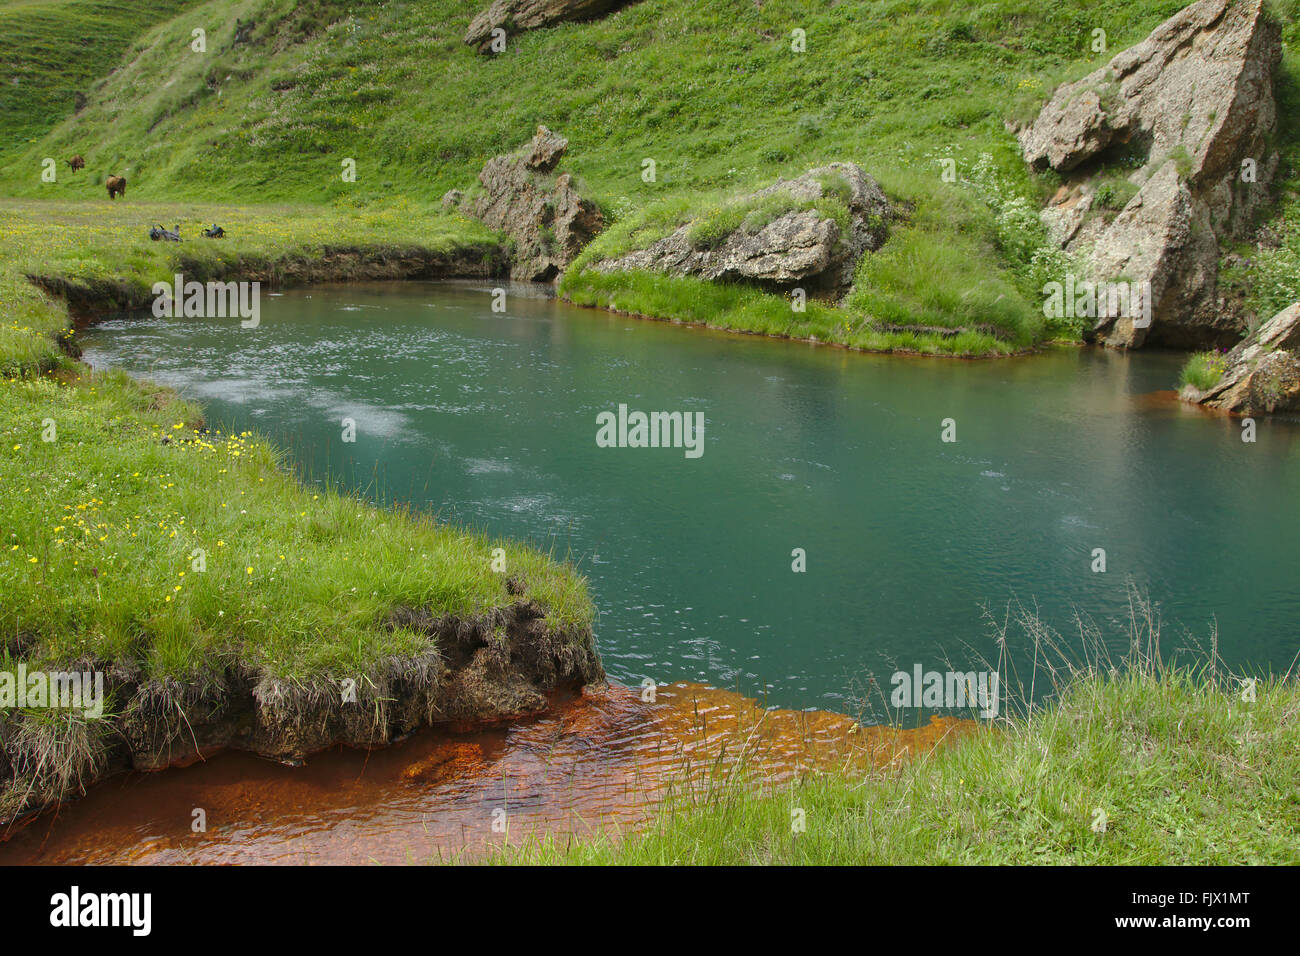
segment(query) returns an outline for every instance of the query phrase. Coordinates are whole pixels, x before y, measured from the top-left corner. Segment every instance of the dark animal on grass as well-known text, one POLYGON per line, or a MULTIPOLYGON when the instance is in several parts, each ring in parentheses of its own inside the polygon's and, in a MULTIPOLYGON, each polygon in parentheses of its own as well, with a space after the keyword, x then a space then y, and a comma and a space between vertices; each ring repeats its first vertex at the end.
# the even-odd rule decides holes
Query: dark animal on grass
POLYGON ((210 238, 224 238, 226 234, 224 229, 215 223, 209 228, 204 228, 202 231, 202 236, 210 238))
POLYGON ((149 231, 149 238, 154 241, 171 241, 178 242, 182 241, 179 232, 179 224, 176 225, 174 231, 169 231, 160 225, 155 224, 149 231))
POLYGON ((71 170, 75 172, 84 168, 85 166, 85 159, 79 154, 66 161, 71 170))
POLYGON ((124 197, 127 183, 125 178, 111 174, 106 181, 106 186, 110 200, 116 199, 119 194, 124 197))

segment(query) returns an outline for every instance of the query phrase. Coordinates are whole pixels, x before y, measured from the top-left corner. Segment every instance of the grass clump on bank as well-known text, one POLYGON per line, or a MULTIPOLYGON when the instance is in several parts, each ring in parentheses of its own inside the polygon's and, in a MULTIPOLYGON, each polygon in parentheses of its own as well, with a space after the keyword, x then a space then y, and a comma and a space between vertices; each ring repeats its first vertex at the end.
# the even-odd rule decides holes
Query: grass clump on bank
POLYGON ((941 355, 982 355, 1009 354, 1021 350, 1015 344, 981 331, 962 330, 951 336, 922 330, 882 331, 848 312, 811 299, 803 312, 794 312, 788 299, 735 283, 716 283, 694 278, 633 271, 602 274, 589 270, 561 283, 562 293, 574 303, 715 328, 797 339, 813 339, 871 351, 893 351, 941 355))
POLYGON ((1192 354, 1184 365, 1180 374, 1180 385, 1191 386, 1200 391, 1207 391, 1217 385, 1226 370, 1225 353, 1220 350, 1192 354))
MULTIPOLYGON (((1037 674, 1054 686, 1054 699, 1042 707, 1022 707, 983 731, 962 735, 934 750, 874 771, 816 776, 785 788, 753 787, 742 775, 668 805, 645 832, 563 846, 554 841, 531 842, 501 851, 502 862, 667 865, 766 864, 1221 865, 1300 864, 1300 683, 1293 674, 1250 682, 1218 669, 1213 648, 1198 661, 1175 663, 1161 659, 1158 623, 1138 604, 1126 662, 1113 669, 1105 653, 1072 663, 1058 656, 1059 638, 1031 612, 1017 607, 1012 619, 1054 663, 1037 674), (803 810, 804 832, 791 827, 795 810, 803 810)), ((1096 651, 1095 629, 1080 625, 1096 651)))

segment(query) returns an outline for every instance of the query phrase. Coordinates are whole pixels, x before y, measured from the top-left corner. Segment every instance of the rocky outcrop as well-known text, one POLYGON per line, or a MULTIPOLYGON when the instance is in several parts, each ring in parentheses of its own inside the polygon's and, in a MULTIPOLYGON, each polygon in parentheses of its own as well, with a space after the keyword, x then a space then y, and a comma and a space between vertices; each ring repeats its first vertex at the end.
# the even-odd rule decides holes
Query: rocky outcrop
POLYGON ((851 287, 856 264, 864 252, 877 250, 885 240, 892 208, 877 183, 854 163, 835 163, 812 170, 794 180, 784 180, 743 198, 730 207, 744 213, 738 225, 720 235, 702 228, 708 223, 695 219, 645 248, 618 258, 599 261, 592 268, 604 272, 632 269, 696 276, 710 280, 742 280, 766 287, 787 288, 795 285, 841 297, 851 287), (835 198, 848 208, 847 228, 816 201, 835 198))
POLYGON ((1149 325, 1126 316, 1100 318, 1091 336, 1111 346, 1134 347, 1146 344, 1191 348, 1230 344, 1240 333, 1244 320, 1222 305, 1217 294, 1219 240, 1240 238, 1255 209, 1266 200, 1278 156, 1268 143, 1277 119, 1273 76, 1281 54, 1279 29, 1264 15, 1263 0, 1199 0, 1160 25, 1144 40, 1087 77, 1059 88, 1034 122, 1018 131, 1025 160, 1069 175, 1043 216, 1051 234, 1079 260, 1091 280, 1148 283, 1153 306, 1149 325), (1113 218, 1101 214, 1097 182, 1105 172, 1113 177, 1120 158, 1138 166, 1127 178, 1137 192, 1113 218))
POLYGON ((554 24, 559 22, 592 19, 624 5, 628 0, 493 0, 491 5, 477 15, 471 23, 465 37, 465 44, 477 47, 479 53, 491 53, 492 32, 500 27, 509 35, 554 24))
POLYGON ((595 204, 579 196, 568 173, 551 176, 567 149, 568 140, 539 125, 534 139, 521 151, 489 160, 478 176, 484 192, 476 198, 468 201, 452 190, 443 197, 443 208, 456 208, 507 234, 514 244, 511 272, 512 278, 548 282, 556 277, 604 226, 603 215, 595 204))
POLYGON ((1181 397, 1185 400, 1248 415, 1285 411, 1300 411, 1300 303, 1296 303, 1278 314, 1224 356, 1224 371, 1219 381, 1210 389, 1202 391, 1190 385, 1184 387, 1181 397))

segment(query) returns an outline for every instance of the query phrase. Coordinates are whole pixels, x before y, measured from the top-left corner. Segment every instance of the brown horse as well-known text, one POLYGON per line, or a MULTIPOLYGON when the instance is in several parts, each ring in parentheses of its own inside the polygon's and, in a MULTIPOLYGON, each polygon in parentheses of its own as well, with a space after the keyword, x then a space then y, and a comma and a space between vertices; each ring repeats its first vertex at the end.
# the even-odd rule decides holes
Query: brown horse
POLYGON ((66 161, 73 172, 83 169, 85 166, 85 159, 79 154, 66 161))
POLYGON ((108 193, 110 199, 116 199, 118 194, 124 197, 126 186, 126 178, 114 175, 110 175, 106 181, 106 186, 108 193))

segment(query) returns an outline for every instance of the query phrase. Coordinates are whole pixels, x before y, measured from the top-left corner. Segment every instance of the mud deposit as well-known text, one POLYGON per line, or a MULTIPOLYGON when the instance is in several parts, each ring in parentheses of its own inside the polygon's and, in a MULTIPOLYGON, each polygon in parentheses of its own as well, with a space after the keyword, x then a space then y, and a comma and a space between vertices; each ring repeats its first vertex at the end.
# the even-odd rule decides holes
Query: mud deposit
POLYGON ((742 756, 755 779, 779 784, 806 772, 842 766, 880 765, 928 750, 975 724, 942 716, 916 731, 856 726, 851 718, 823 711, 766 710, 739 694, 700 685, 679 684, 657 689, 654 702, 642 702, 640 690, 614 685, 558 700, 547 715, 533 721, 486 729, 424 731, 391 747, 369 751, 338 748, 312 756, 302 768, 285 767, 245 753, 225 752, 182 769, 121 775, 95 786, 86 797, 9 829, 0 848, 0 864, 134 863, 393 864, 476 858, 492 847, 550 833, 562 840, 601 831, 614 835, 645 822, 651 809, 671 794, 699 793, 742 756), (206 817, 206 831, 195 832, 196 809, 206 817))

